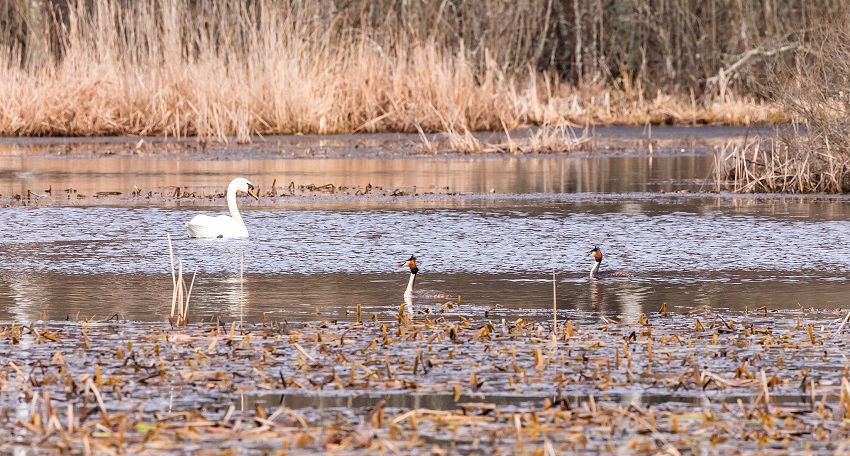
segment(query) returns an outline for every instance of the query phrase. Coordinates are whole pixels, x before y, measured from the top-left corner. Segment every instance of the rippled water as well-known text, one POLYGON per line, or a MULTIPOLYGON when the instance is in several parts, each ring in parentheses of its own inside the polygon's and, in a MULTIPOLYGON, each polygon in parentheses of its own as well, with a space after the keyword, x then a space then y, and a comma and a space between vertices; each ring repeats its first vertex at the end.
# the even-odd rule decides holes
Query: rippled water
MULTIPOLYGON (((847 199, 814 197, 746 197, 729 195, 657 193, 657 189, 699 191, 710 171, 711 155, 695 152, 689 154, 596 156, 492 157, 281 159, 248 160, 166 159, 94 156, 70 158, 51 155, 6 155, 0 161, 26 163, 20 170, 0 169, 0 192, 22 192, 24 188, 73 187, 92 194, 98 187, 125 194, 108 202, 58 196, 48 206, 0 208, 0 319, 67 318, 110 317, 157 320, 168 314, 171 300, 171 277, 167 233, 172 234, 174 257, 182 262, 188 281, 198 271, 192 295, 194 318, 269 318, 280 319, 351 318, 358 303, 368 315, 391 318, 401 302, 408 275, 398 264, 415 253, 420 269, 416 287, 460 296, 460 313, 485 312, 495 318, 545 317, 551 313, 553 268, 556 274, 559 310, 593 309, 622 316, 657 310, 663 302, 683 311, 700 306, 731 308, 792 308, 799 306, 836 309, 844 305, 850 257, 847 199), (224 200, 134 199, 126 196, 134 185, 150 188, 174 185, 201 187, 226 184, 226 175, 243 174, 263 182, 283 173, 300 182, 416 188, 417 197, 313 195, 265 197, 258 202, 239 199, 251 236, 249 240, 189 240, 183 223, 198 213, 224 212, 224 200), (592 281, 586 278, 593 261, 586 254, 596 244, 606 253, 602 269, 627 270, 633 277, 592 281), (450 190, 428 196, 419 192, 446 187, 450 190)), ((415 311, 439 309, 439 302, 415 302, 415 311)))
POLYGON ((410 254, 416 254, 422 272, 442 274, 549 274, 553 267, 564 276, 582 276, 592 263, 586 256, 591 247, 599 244, 605 253, 604 268, 629 270, 637 280, 697 280, 701 277, 751 275, 759 271, 773 276, 846 275, 850 261, 850 246, 834 240, 848 238, 846 201, 817 202, 805 199, 789 201, 697 196, 591 195, 540 196, 445 197, 420 204, 384 200, 381 207, 343 210, 256 210, 242 211, 252 236, 249 240, 190 240, 183 224, 195 215, 216 213, 210 210, 96 207, 84 208, 50 207, 33 209, 9 208, 0 211, 0 222, 10 228, 1 242, 7 253, 0 260, 2 270, 75 274, 155 274, 169 271, 167 232, 172 236, 175 255, 190 269, 199 268, 206 273, 239 272, 239 254, 244 253, 248 272, 260 274, 323 274, 342 273, 373 274, 389 273, 410 254))
POLYGON ((315 317, 315 310, 339 319, 357 303, 379 313, 400 303, 408 274, 397 265, 415 253, 420 267, 418 286, 460 295, 463 303, 488 309, 498 304, 506 309, 547 309, 551 304, 551 274, 554 267, 559 283, 559 305, 568 308, 600 307, 633 312, 656 310, 662 302, 683 306, 708 305, 734 308, 767 306, 840 306, 850 263, 850 246, 837 240, 848 238, 847 205, 843 200, 822 201, 806 198, 756 200, 732 197, 619 195, 537 195, 524 197, 445 197, 424 202, 384 200, 379 208, 340 210, 250 210, 244 214, 253 237, 248 240, 189 240, 181 223, 204 210, 133 208, 7 208, 0 211, 0 223, 11 228, 0 243, 1 296, 11 315, 31 315, 42 306, 61 315, 121 313, 123 317, 146 318, 150 304, 162 314, 170 301, 170 264, 166 234, 171 232, 175 257, 183 262, 185 272, 199 271, 193 295, 201 314, 235 316, 241 311, 253 319, 263 312, 278 312, 281 319, 315 317), (592 263, 586 252, 596 243, 606 252, 603 268, 628 270, 632 278, 589 281, 586 276, 592 263), (239 280, 240 256, 244 256, 244 281, 239 280))

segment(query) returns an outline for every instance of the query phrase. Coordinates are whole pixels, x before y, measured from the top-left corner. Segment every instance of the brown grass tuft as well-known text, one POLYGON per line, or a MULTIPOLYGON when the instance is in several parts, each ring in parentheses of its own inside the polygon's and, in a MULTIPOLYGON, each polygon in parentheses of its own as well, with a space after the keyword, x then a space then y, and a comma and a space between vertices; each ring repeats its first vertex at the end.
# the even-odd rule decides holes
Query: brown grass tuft
POLYGON ((850 24, 842 17, 814 28, 812 32, 811 46, 802 46, 796 49, 792 58, 777 61, 761 89, 770 98, 776 100, 800 127, 766 140, 753 141, 742 146, 729 146, 718 156, 716 170, 717 189, 726 188, 742 192, 850 193, 850 90, 850 24))
POLYGON ((807 138, 799 136, 795 138, 760 140, 752 141, 743 146, 730 144, 717 154, 715 164, 715 191, 727 190, 744 193, 766 192, 771 193, 847 193, 850 189, 850 160, 837 154, 816 152, 809 148, 811 141, 807 138))

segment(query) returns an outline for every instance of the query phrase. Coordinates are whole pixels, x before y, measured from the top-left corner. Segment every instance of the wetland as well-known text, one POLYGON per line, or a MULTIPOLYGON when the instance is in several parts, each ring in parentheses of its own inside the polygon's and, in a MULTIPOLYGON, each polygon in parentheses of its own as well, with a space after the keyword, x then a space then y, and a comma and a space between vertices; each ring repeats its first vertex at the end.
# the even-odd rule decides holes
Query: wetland
POLYGON ((209 442, 233 452, 306 454, 317 451, 407 453, 624 453, 840 452, 848 440, 844 418, 850 409, 843 317, 848 273, 847 220, 847 197, 818 195, 738 195, 714 192, 712 166, 719 147, 754 132, 733 128, 655 129, 609 127, 595 130, 591 146, 570 154, 436 154, 423 150, 416 135, 271 137, 243 145, 200 146, 191 142, 150 139, 5 139, 0 142, 0 353, 0 419, 4 424, 4 449, 31 455, 45 451, 179 453, 205 451, 209 442), (184 223, 195 215, 225 212, 224 188, 233 176, 245 176, 260 188, 261 199, 237 198, 250 239, 189 240, 184 223), (168 238, 192 288, 188 326, 170 325, 172 278, 168 238), (399 265, 411 255, 418 257, 417 287, 445 292, 450 298, 403 300, 408 272, 399 265), (589 250, 597 244, 605 253, 603 269, 626 269, 631 277, 592 280, 589 250))

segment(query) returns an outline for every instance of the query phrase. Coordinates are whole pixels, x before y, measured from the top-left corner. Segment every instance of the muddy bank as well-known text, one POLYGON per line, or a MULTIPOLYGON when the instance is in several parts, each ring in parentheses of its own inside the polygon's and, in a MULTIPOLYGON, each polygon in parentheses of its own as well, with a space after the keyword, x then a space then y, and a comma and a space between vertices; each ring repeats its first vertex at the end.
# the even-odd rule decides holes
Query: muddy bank
MULTIPOLYGON (((193 140, 147 138, 0 138, 0 202, 6 205, 214 205, 221 201, 226 184, 235 176, 245 176, 261 188, 263 196, 368 196, 417 196, 424 195, 566 193, 595 192, 695 192, 712 190, 711 179, 715 152, 726 143, 765 133, 771 130, 724 127, 681 128, 658 128, 609 127, 575 131, 575 135, 586 138, 575 151, 567 153, 526 153, 518 146, 511 150, 518 153, 460 153, 435 134, 424 140, 416 135, 377 134, 364 135, 293 136, 261 138, 250 144, 199 144, 193 140)), ((504 134, 482 133, 473 135, 483 144, 519 144, 535 131, 512 132, 509 142, 504 134)))
MULTIPOLYGON (((436 155, 424 147, 422 136, 415 134, 372 134, 266 136, 253 138, 249 144, 237 144, 235 139, 229 143, 201 142, 194 138, 179 139, 158 137, 104 137, 82 138, 72 137, 22 138, 6 137, 0 138, 0 156, 35 155, 83 156, 88 155, 150 155, 219 160, 225 159, 290 158, 383 158, 436 155)), ((772 134, 777 127, 729 127, 713 126, 691 127, 666 127, 662 126, 644 127, 609 126, 571 129, 575 137, 586 137, 591 140, 581 150, 585 152, 609 153, 646 152, 650 144, 654 145, 653 152, 661 154, 696 148, 710 148, 730 140, 772 134)), ((437 146, 437 155, 455 155, 459 152, 450 148, 445 134, 426 134, 425 139, 437 146)), ((507 138, 503 132, 476 132, 472 136, 486 143, 503 143, 507 138)), ((510 133, 512 139, 519 140, 533 135, 537 130, 527 129, 510 133)))

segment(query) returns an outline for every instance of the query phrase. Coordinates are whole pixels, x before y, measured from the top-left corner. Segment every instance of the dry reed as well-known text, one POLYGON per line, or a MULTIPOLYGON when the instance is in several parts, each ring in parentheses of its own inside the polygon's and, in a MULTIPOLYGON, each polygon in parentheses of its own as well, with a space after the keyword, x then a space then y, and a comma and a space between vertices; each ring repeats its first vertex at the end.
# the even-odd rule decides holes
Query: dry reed
POLYGON ((837 151, 820 151, 812 147, 811 136, 798 136, 789 139, 754 140, 743 145, 731 143, 727 144, 715 157, 714 175, 715 191, 726 190, 743 193, 845 193, 850 192, 850 158, 837 151))
POLYGON ((173 288, 172 299, 169 321, 175 326, 182 326, 188 324, 189 302, 197 273, 197 270, 193 273, 191 282, 187 289, 183 273, 183 269, 182 260, 178 260, 178 264, 176 274, 172 244, 170 233, 167 233, 170 260, 171 264, 171 271, 173 288))
POLYGON ((201 2, 174 0, 141 3, 116 0, 33 2, 13 0, 0 9, 0 23, 9 24, 0 35, 0 135, 131 135, 197 136, 199 141, 250 141, 251 135, 377 131, 467 131, 512 129, 528 125, 571 123, 707 123, 746 124, 783 120, 783 113, 747 93, 741 81, 751 63, 770 53, 771 36, 742 44, 735 33, 725 41, 717 26, 735 22, 746 29, 766 24, 778 40, 786 30, 774 30, 776 16, 809 18, 834 13, 841 6, 781 7, 767 14, 734 7, 735 1, 723 0, 713 16, 701 17, 704 9, 692 4, 671 12, 671 22, 657 22, 649 1, 635 0, 619 12, 613 4, 575 2, 573 9, 552 1, 439 3, 376 2, 338 5, 331 2, 201 2), (683 33, 684 25, 707 34, 708 40, 683 33), (745 66, 722 56, 747 57, 745 66), (638 43, 635 49, 622 48, 626 42, 638 43), (691 62, 686 55, 704 56, 691 62))
POLYGON ((0 324, 0 347, 9 355, 0 370, 0 452, 24 445, 42 452, 151 453, 196 451, 199 444, 245 452, 385 452, 446 451, 527 454, 594 452, 678 454, 709 446, 719 453, 739 451, 751 454, 776 447, 788 452, 835 452, 850 436, 844 422, 850 414, 850 389, 842 347, 847 342, 836 315, 824 312, 767 312, 761 314, 653 313, 630 322, 586 314, 569 320, 550 351, 547 322, 521 318, 514 321, 405 315, 396 322, 381 321, 284 323, 262 321, 237 332, 235 321, 226 328, 214 323, 188 325, 175 330, 161 324, 44 321, 36 325, 0 324), (335 399, 355 397, 370 405, 357 406, 335 399))
POLYGON ((512 137, 510 131, 505 127, 505 140, 501 142, 490 142, 478 139, 470 130, 464 128, 462 132, 456 131, 452 126, 444 122, 446 131, 439 139, 429 140, 424 134, 420 134, 421 150, 432 154, 439 150, 472 154, 477 153, 497 153, 508 154, 531 153, 560 153, 580 150, 589 145, 591 140, 589 129, 584 129, 581 136, 576 135, 573 129, 564 122, 559 122, 555 125, 545 124, 533 130, 527 135, 523 137, 512 137))
POLYGON ((815 26, 810 33, 809 45, 795 49, 794 59, 774 61, 761 89, 765 96, 778 101, 795 120, 800 127, 765 140, 756 140, 743 145, 727 146, 718 156, 716 166, 717 189, 728 188, 742 192, 845 193, 850 192, 850 137, 847 133, 850 128, 850 108, 847 76, 850 72, 850 26, 845 16, 838 16, 815 26))

